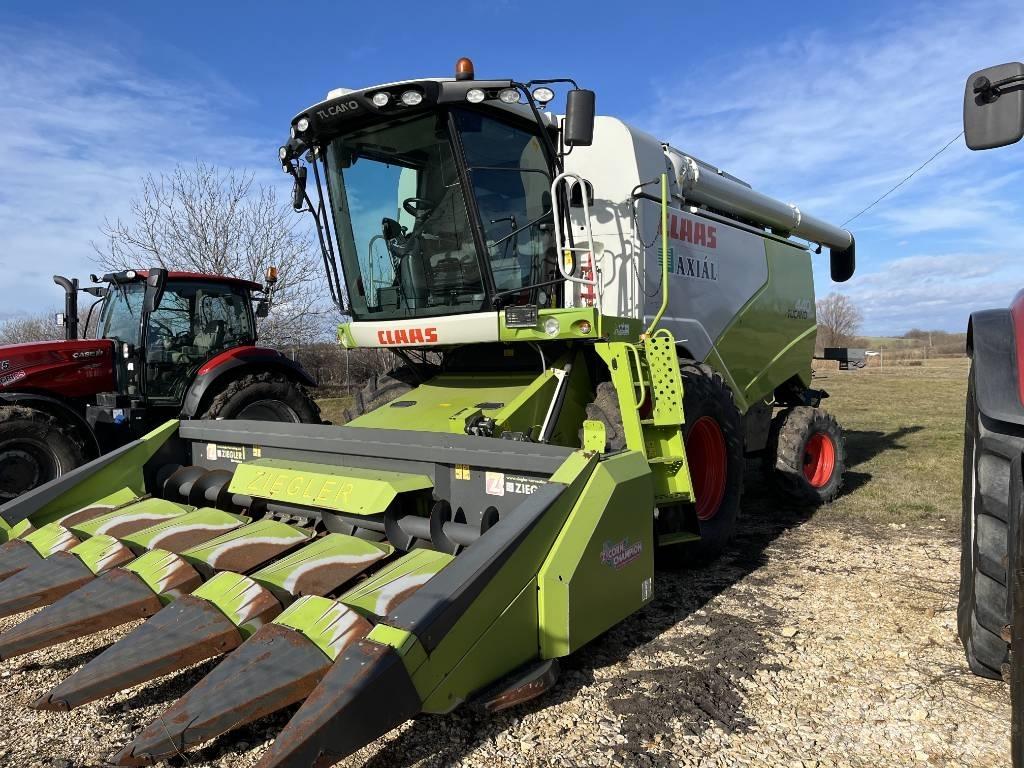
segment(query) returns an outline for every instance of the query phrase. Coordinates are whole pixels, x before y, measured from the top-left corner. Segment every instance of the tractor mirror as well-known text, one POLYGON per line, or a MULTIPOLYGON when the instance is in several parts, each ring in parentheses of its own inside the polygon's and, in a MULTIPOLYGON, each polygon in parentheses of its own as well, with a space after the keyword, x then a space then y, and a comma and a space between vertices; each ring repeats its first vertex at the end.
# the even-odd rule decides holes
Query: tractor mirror
POLYGON ((567 98, 566 113, 563 125, 563 141, 566 146, 588 146, 592 145, 595 116, 595 91, 583 89, 576 89, 568 92, 567 98))
POLYGON ((1024 64, 1013 62, 988 68, 974 73, 968 78, 965 89, 963 118, 966 144, 972 150, 988 149, 1014 144, 1024 136, 1024 64))
POLYGON ((167 270, 159 267, 149 269, 146 285, 143 310, 147 313, 152 313, 159 307, 162 297, 166 288, 167 270))
POLYGON ((270 307, 270 303, 265 299, 258 301, 255 311, 255 316, 259 319, 264 319, 269 315, 270 307))
POLYGON ((55 325, 58 327, 66 327, 66 317, 64 313, 55 313, 55 325))
POLYGON ((292 195, 292 203, 294 211, 301 211, 304 205, 306 197, 307 168, 304 166, 300 166, 295 171, 292 195))

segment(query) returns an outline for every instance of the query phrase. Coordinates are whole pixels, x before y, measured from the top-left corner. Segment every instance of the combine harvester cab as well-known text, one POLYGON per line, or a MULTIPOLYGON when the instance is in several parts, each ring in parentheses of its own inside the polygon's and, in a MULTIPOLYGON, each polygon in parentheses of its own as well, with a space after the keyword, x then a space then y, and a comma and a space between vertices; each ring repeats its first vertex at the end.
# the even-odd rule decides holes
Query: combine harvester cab
POLYGON ((557 662, 647 604, 654 594, 654 555, 660 545, 670 558, 710 557, 728 543, 739 508, 745 453, 766 452, 770 470, 802 501, 829 501, 838 490, 844 453, 841 432, 817 405, 824 394, 809 388, 813 344, 813 286, 807 249, 787 235, 809 238, 832 247, 833 276, 848 278, 853 260, 853 237, 609 118, 594 119, 592 94, 569 81, 475 81, 468 60, 460 61, 455 80, 420 80, 332 94, 296 117, 281 162, 295 179, 294 205, 317 218, 332 297, 352 315, 339 340, 347 347, 391 348, 406 363, 356 396, 347 426, 172 420, 147 436, 0 507, 0 615, 43 608, 0 635, 0 658, 7 659, 139 618, 149 619, 48 691, 31 706, 64 711, 209 658, 224 660, 110 760, 119 765, 149 764, 182 752, 287 706, 304 702, 259 764, 269 766, 328 766, 419 713, 446 713, 471 698, 491 712, 542 694, 557 678, 557 662), (563 122, 541 111, 555 82, 571 83, 563 122), (360 210, 394 210, 394 218, 368 220, 360 210))

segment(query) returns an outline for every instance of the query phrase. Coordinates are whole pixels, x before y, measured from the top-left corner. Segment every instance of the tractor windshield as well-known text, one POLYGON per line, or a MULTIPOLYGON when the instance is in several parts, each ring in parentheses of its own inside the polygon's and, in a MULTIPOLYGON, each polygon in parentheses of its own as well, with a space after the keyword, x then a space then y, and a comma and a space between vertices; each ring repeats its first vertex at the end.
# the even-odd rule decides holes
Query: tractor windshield
POLYGON ((103 304, 97 328, 97 338, 105 338, 138 346, 140 337, 140 323, 145 287, 144 281, 114 283, 109 284, 109 292, 103 304))
POLYGON ((326 167, 332 214, 354 319, 390 319, 480 311, 487 302, 488 294, 508 294, 542 281, 545 259, 553 259, 550 228, 549 171, 537 136, 477 113, 455 110, 451 113, 422 115, 353 131, 327 144, 326 167), (477 241, 484 245, 485 259, 478 252, 477 241), (471 194, 467 196, 462 179, 468 181, 471 194))

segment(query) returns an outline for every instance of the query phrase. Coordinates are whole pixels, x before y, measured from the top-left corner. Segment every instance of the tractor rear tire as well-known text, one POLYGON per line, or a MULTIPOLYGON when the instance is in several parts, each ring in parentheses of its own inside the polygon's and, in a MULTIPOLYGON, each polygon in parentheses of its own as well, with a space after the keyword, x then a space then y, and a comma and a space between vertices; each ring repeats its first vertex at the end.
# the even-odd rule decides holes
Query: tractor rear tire
POLYGON ((355 393, 352 405, 343 412, 344 424, 387 404, 406 394, 419 384, 420 380, 409 366, 401 366, 383 374, 372 375, 363 388, 355 393))
POLYGON ((1011 613, 1011 597, 1009 591, 1009 557, 1017 554, 1010 545, 1011 537, 1016 539, 1020 523, 1021 485, 1021 455, 1024 448, 1024 437, 998 431, 999 423, 982 419, 975 396, 975 367, 971 366, 966 404, 963 466, 960 583, 957 615, 959 635, 971 670, 979 676, 999 679, 1009 658, 1009 647, 1003 635, 1011 613))
POLYGON ((716 557, 731 540, 737 523, 743 490, 745 462, 742 418, 734 402, 731 389, 721 376, 708 365, 691 360, 680 360, 685 423, 683 432, 688 464, 696 500, 693 508, 701 540, 688 548, 697 559, 704 560, 716 557))
POLYGON ((37 409, 21 406, 0 406, 0 504, 8 501, 85 463, 87 450, 78 435, 62 427, 56 418, 37 409))
POLYGON ((268 372, 244 375, 230 382, 212 399, 200 418, 207 419, 247 419, 251 420, 293 423, 321 423, 320 410, 304 386, 280 374, 268 372))
POLYGON ((834 501, 842 485, 846 459, 845 438, 842 429, 834 417, 822 408, 797 406, 781 410, 772 420, 767 451, 767 470, 777 490, 801 504, 816 506, 834 501))

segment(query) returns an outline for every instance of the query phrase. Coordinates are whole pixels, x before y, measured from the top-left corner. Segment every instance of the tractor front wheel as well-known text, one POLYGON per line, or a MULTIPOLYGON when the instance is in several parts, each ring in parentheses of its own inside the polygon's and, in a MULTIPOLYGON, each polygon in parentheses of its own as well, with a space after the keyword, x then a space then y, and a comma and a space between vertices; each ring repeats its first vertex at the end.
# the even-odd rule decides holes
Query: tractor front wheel
POLYGON ((321 423, 319 408, 302 385, 280 374, 265 372, 242 376, 229 383, 211 401, 201 417, 205 419, 240 419, 295 423, 321 423))
POLYGON ((830 502, 837 497, 842 484, 846 458, 844 434, 836 419, 823 409, 805 406, 782 409, 773 419, 769 437, 769 448, 767 453, 768 471, 777 489, 802 504, 817 505, 830 502))
POLYGON ((684 396, 684 443, 695 499, 693 510, 700 539, 696 547, 699 558, 709 558, 718 555, 732 537, 739 513, 744 480, 745 465, 741 416, 733 400, 732 392, 722 377, 707 365, 682 359, 680 365, 684 396))
POLYGON ((6 502, 83 464, 86 459, 84 445, 72 434, 64 430, 52 416, 32 408, 17 406, 0 407, 0 503, 6 502))

